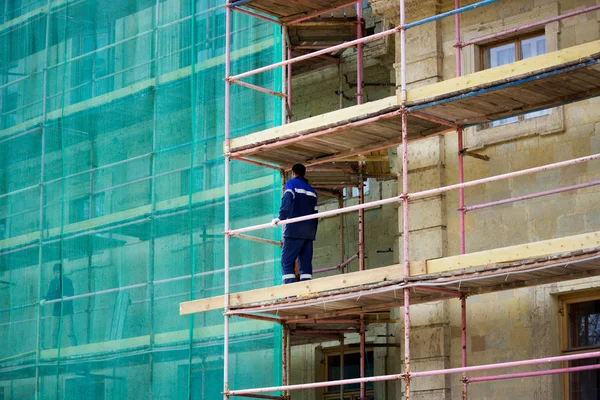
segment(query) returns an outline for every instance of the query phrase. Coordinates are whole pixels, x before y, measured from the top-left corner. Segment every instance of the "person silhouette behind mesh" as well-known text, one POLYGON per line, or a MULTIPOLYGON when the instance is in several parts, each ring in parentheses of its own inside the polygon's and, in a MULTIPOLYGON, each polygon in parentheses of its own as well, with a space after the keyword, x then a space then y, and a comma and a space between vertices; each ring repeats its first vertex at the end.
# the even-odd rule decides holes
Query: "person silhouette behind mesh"
MULTIPOLYGON (((52 322, 52 348, 57 348, 60 325, 62 314, 63 330, 66 331, 72 346, 77 346, 77 341, 74 330, 73 315, 74 313, 72 300, 66 300, 64 301, 58 301, 53 303, 52 322)), ((63 297, 70 297, 74 295, 74 287, 72 281, 63 275, 62 266, 59 262, 53 266, 54 279, 51 281, 45 298, 40 301, 40 306, 43 306, 47 301, 60 299, 63 297)))

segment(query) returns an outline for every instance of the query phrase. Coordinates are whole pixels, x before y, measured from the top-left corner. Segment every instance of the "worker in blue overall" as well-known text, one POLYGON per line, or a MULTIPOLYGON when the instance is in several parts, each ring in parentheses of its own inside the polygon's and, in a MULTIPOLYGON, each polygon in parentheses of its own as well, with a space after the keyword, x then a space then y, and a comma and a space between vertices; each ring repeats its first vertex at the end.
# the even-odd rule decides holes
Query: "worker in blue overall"
MULTIPOLYGON (((294 272, 295 260, 299 260, 300 281, 312 279, 313 242, 316 237, 318 219, 309 220, 283 225, 283 242, 281 263, 283 284, 288 284, 297 281, 294 272)), ((292 178, 286 184, 278 217, 272 221, 272 225, 277 226, 282 220, 309 215, 317 213, 317 193, 309 184, 305 177, 306 167, 301 164, 295 164, 292 168, 292 178)))

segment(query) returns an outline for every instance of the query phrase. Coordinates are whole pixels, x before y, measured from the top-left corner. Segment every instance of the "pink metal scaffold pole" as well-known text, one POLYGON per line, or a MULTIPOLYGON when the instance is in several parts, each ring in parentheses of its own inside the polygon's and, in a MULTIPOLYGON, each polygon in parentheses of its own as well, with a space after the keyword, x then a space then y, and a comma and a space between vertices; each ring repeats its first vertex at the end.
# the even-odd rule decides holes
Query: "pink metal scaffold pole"
POLYGON ((286 60, 236 75, 232 77, 232 78, 237 80, 274 69, 288 65, 288 64, 302 61, 339 50, 345 49, 351 47, 370 41, 376 40, 380 38, 394 34, 401 30, 399 26, 391 29, 374 34, 360 39, 347 42, 320 50, 288 60, 286 60))
MULTIPOLYGON (((467 307, 466 300, 466 296, 460 296, 461 314, 461 367, 467 367, 467 344, 466 339, 467 325, 466 311, 467 307)), ((462 186, 459 190, 459 240, 460 254, 464 254, 466 250, 465 217, 464 205, 465 203, 465 190, 462 186)), ((460 33, 461 27, 460 22, 461 14, 455 14, 455 40, 456 44, 455 48, 456 58, 456 77, 462 76, 462 57, 460 43, 460 33)), ((458 125, 457 130, 458 158, 458 181, 460 184, 464 183, 464 178, 463 127, 458 125)), ((468 400, 468 383, 466 374, 462 374, 462 400, 468 400)), ((460 9, 460 0, 454 0, 455 9, 460 9)))
POLYGON ((286 25, 292 25, 297 24, 301 22, 315 18, 315 17, 333 12, 343 8, 349 7, 353 5, 361 2, 361 0, 355 0, 353 1, 345 4, 332 8, 313 14, 303 17, 297 19, 286 23, 286 25))
POLYGON ((575 11, 554 17, 521 26, 493 34, 482 36, 472 40, 457 44, 461 47, 464 47, 485 41, 502 37, 518 32, 531 29, 532 28, 545 25, 549 23, 558 21, 567 18, 575 16, 593 11, 600 9, 600 5, 595 5, 575 11))
MULTIPOLYGON (((230 228, 229 216, 230 210, 230 192, 229 188, 230 184, 230 164, 231 160, 230 149, 230 105, 231 83, 228 79, 231 73, 231 13, 230 0, 227 0, 226 15, 225 60, 225 124, 224 128, 225 138, 224 148, 225 152, 224 179, 224 229, 226 233, 230 228)), ((230 316, 224 313, 224 362, 223 366, 224 386, 225 394, 229 389, 228 377, 229 373, 229 328, 230 316)), ((230 236, 226 234, 224 238, 224 311, 229 311, 229 256, 230 236)), ((228 396, 224 394, 223 399, 228 400, 228 396)))
MULTIPOLYGON (((356 47, 357 51, 357 91, 356 95, 357 99, 357 104, 359 105, 363 103, 363 47, 362 43, 358 43, 356 47)), ((356 5, 357 22, 356 31, 356 36, 357 40, 362 39, 362 2, 357 2, 356 5)))
MULTIPOLYGON (((600 357, 600 351, 583 353, 562 356, 508 362, 482 365, 467 367, 454 368, 410 373, 413 378, 444 375, 468 372, 485 371, 495 369, 518 367, 557 362, 595 358, 600 357)), ((324 382, 318 382, 305 384, 249 389, 229 391, 228 396, 243 396, 247 394, 271 392, 286 390, 299 390, 333 386, 355 384, 363 382, 377 382, 404 379, 405 373, 400 374, 384 375, 381 376, 349 379, 324 382)), ((546 370, 544 371, 537 371, 541 375, 552 374, 552 370, 546 370)), ((496 377, 495 381, 501 378, 496 377)))
MULTIPOLYGON (((464 187, 470 187, 517 177, 569 166, 600 159, 600 153, 569 160, 526 169, 465 182, 461 184, 455 184, 408 194, 409 199, 413 200, 437 195, 464 187)), ((315 214, 300 217, 292 218, 279 222, 277 226, 313 219, 327 217, 355 211, 362 209, 372 208, 387 204, 403 201, 405 195, 404 194, 359 205, 348 206, 343 208, 326 211, 315 214)), ((244 233, 262 229, 273 228, 271 222, 242 228, 230 231, 229 234, 244 233)))
MULTIPOLYGON (((357 87, 356 100, 358 105, 363 104, 363 46, 360 42, 356 47, 357 51, 357 87)), ((359 245, 359 271, 365 270, 365 253, 364 230, 364 209, 358 210, 359 216, 359 235, 358 239, 359 245)), ((365 377, 365 339, 366 332, 364 319, 364 315, 360 314, 360 327, 359 331, 360 337, 360 378, 365 377)), ((357 2, 355 6, 356 8, 356 39, 359 40, 362 38, 362 2, 357 2)), ((359 166, 359 204, 364 204, 364 191, 363 168, 362 163, 359 166)), ((366 386, 364 382, 360 384, 360 399, 365 400, 366 390, 366 386)))
POLYGON ((235 11, 248 15, 279 25, 281 25, 281 22, 277 20, 245 9, 237 7, 235 7, 235 11))
MULTIPOLYGON (((409 258, 409 200, 408 195, 409 191, 408 180, 408 135, 406 103, 407 99, 406 67, 406 47, 407 43, 406 39, 405 20, 405 0, 400 0, 400 24, 401 68, 401 108, 402 138, 402 196, 403 224, 403 274, 405 279, 408 279, 410 275, 409 258)), ((404 373, 404 399, 410 400, 411 379, 410 356, 410 290, 406 287, 403 291, 404 301, 404 373)))
POLYGON ((568 191, 581 189, 598 185, 600 185, 600 180, 596 180, 591 182, 575 185, 565 187, 541 192, 506 199, 470 206, 464 207, 465 212, 467 212, 494 206, 506 204, 530 199, 555 194, 566 192, 568 191))

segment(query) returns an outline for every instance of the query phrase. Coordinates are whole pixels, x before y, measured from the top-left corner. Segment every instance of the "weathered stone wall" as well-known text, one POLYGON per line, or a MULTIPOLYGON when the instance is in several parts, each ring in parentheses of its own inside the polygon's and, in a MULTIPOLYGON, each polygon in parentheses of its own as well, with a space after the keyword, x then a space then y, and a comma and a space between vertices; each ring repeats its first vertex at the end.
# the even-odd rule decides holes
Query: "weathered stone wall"
MULTIPOLYGON (((560 296, 565 293, 594 289, 600 286, 600 279, 577 281, 470 297, 468 301, 467 349, 469 365, 560 355, 560 296)), ((556 162, 600 152, 600 98, 554 108, 549 115, 488 129, 478 127, 465 129, 465 148, 489 157, 489 162, 465 156, 465 180, 471 180, 556 162)), ((600 230, 600 187, 590 188, 471 212, 466 215, 466 249, 470 252, 600 230)), ((413 371, 460 366, 460 304, 457 300, 411 307, 413 371)), ((412 203, 409 219, 411 261, 459 254, 458 191, 412 203)), ((409 88, 455 77, 454 18, 448 18, 439 22, 422 26, 408 32, 407 77, 409 88)), ((565 13, 599 3, 592 0, 506 0, 462 15, 461 39, 467 40, 565 13)), ((409 189, 413 191, 457 183, 457 138, 455 132, 411 143, 409 149, 409 189)), ((472 205, 600 179, 600 161, 466 189, 466 205, 472 205)), ((368 268, 386 265, 402 258, 402 217, 395 206, 367 211, 366 236, 368 268), (394 254, 376 253, 390 243, 389 234, 395 235, 394 254)), ((508 393, 520 399, 561 399, 561 376, 551 376, 470 385, 470 398, 503 399, 508 393)), ((321 72, 295 80, 294 107, 305 116, 320 114, 336 108, 337 76, 334 70, 321 72), (324 96, 311 96, 317 81, 324 96)), ((534 31, 545 34, 548 52, 600 38, 599 11, 549 24, 534 31)), ((413 393, 416 399, 461 399, 460 375, 415 380, 413 393)), ((321 223, 316 253, 331 255, 318 259, 321 266, 339 263, 338 237, 333 234, 339 227, 339 218, 330 218, 321 223)), ((398 81, 399 46, 395 40, 395 57, 379 56, 376 61, 368 60, 365 80, 398 81)), ((412 0, 407 3, 407 21, 450 10, 454 1, 412 0)), ((397 23, 398 2, 394 0, 370 0, 374 12, 391 23, 397 23)), ((464 74, 480 70, 480 47, 469 46, 462 52, 462 68, 464 74)), ((352 254, 356 241, 356 215, 346 215, 346 255, 352 254)), ((401 185, 400 179, 394 188, 390 184, 372 185, 368 200, 397 193, 401 185)), ((396 348, 380 366, 387 365, 389 373, 401 371, 403 352, 396 348)), ((400 386, 397 382, 377 391, 376 398, 400 398, 400 386)), ((394 340, 398 343, 403 336, 402 311, 394 310, 393 314, 399 322, 395 324, 394 340)), ((389 95, 389 91, 378 88, 366 88, 370 100, 389 95)), ((315 366, 314 345, 307 364, 308 369, 315 366)), ((367 341, 377 341, 376 330, 367 334, 367 341)), ((307 390, 293 398, 314 398, 307 390)), ((311 377, 303 376, 302 381, 324 378, 318 374, 311 377)), ((393 170, 402 172, 397 157, 393 170)), ((293 382, 300 382, 300 376, 293 375, 293 382)), ((326 343, 323 347, 334 346, 338 343, 326 343)), ((462 0, 461 5, 476 3, 462 0)))

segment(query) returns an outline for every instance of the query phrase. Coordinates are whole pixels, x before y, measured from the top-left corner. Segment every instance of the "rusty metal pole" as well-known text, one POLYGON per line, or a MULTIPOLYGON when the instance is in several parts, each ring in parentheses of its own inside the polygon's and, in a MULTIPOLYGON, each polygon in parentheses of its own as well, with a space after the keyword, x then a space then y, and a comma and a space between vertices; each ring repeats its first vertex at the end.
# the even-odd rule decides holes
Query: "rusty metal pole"
MULTIPOLYGON (((357 99, 357 104, 363 104, 363 44, 359 43, 357 46, 357 91, 356 95, 357 99)), ((362 38, 362 10, 363 6, 362 1, 356 3, 357 25, 356 35, 358 40, 362 38)))
MULTIPOLYGON (((345 273, 345 264, 344 266, 345 258, 345 214, 340 214, 340 237, 341 235, 340 251, 341 259, 340 257, 341 273, 345 273)), ((343 193, 339 193, 338 198, 338 204, 339 208, 344 208, 344 200, 343 193)))
MULTIPOLYGON (((344 373, 345 353, 345 338, 343 332, 340 336, 340 379, 344 380, 344 373)), ((340 385, 340 400, 344 400, 344 384, 340 385)))
MULTIPOLYGON (((288 364, 287 373, 287 380, 291 385, 291 372, 290 374, 291 368, 291 332, 287 337, 287 342, 286 346, 288 364)), ((287 393, 287 399, 291 398, 290 392, 289 390, 287 393)))
MULTIPOLYGON (((405 6, 405 0, 400 0, 400 30, 401 58, 400 63, 401 69, 400 78, 401 76, 402 132, 402 190, 403 200, 402 204, 403 212, 403 274, 406 281, 410 277, 409 261, 409 228, 408 219, 409 215, 408 182, 408 161, 407 118, 406 106, 407 96, 406 71, 406 51, 405 6)), ((410 330, 410 292, 407 287, 404 291, 404 323, 405 355, 404 362, 405 400, 410 400, 410 330)))
POLYGON ((343 102, 344 98, 343 91, 343 64, 341 61, 338 65, 338 91, 339 109, 343 109, 343 102))
MULTIPOLYGON (((364 209, 360 209, 358 215, 359 233, 358 231, 359 259, 359 270, 361 271, 365 269, 365 253, 364 230, 364 209)), ((359 200, 359 204, 364 204, 364 191, 363 168, 362 161, 359 165, 359 185, 358 190, 359 200)))
MULTIPOLYGON (((467 340, 466 335, 467 331, 466 318, 466 296, 464 295, 460 297, 461 305, 461 363, 462 367, 466 367, 467 363, 467 340)), ((462 399, 467 400, 468 396, 468 378, 465 372, 462 375, 462 399)))
MULTIPOLYGON (((365 364, 366 362, 365 357, 366 353, 365 344, 365 336, 366 332, 364 319, 364 315, 362 313, 360 316, 360 377, 363 378, 365 377, 365 364)), ((366 383, 361 381, 360 386, 360 400, 366 400, 366 383)))
MULTIPOLYGON (((287 102, 288 114, 287 123, 291 123, 293 118, 292 103, 292 64, 287 65, 287 102)), ((292 52, 291 43, 288 43, 288 51, 287 55, 288 59, 292 59, 292 52)), ((288 40, 285 37, 284 40, 288 40)))
MULTIPOLYGON (((467 367, 467 348, 466 333, 467 329, 466 306, 466 296, 462 295, 460 299, 461 307, 461 367, 467 367)), ((466 250, 465 215, 465 189, 461 187, 459 190, 459 232, 460 254, 464 254, 466 250)), ((456 77, 462 76, 462 50, 460 36, 460 14, 455 14, 455 35, 456 67, 456 77)), ((464 177, 463 129, 460 125, 457 129, 458 157, 458 179, 459 183, 464 183, 464 177)), ((466 373, 462 373, 462 400, 468 400, 468 378, 466 373)), ((460 0, 455 0, 455 9, 460 8, 460 0)))
MULTIPOLYGON (((288 337, 290 333, 288 325, 284 323, 282 326, 282 386, 285 386, 289 384, 288 377, 288 353, 287 349, 288 345, 288 337)), ((283 395, 285 399, 289 395, 289 391, 283 391, 283 395)))
MULTIPOLYGON (((287 72, 288 68, 284 65, 281 69, 281 79, 282 77, 281 86, 281 92, 286 96, 281 99, 281 124, 284 125, 288 122, 288 117, 287 84, 287 72)), ((284 25, 281 28, 282 37, 282 41, 281 46, 282 46, 281 53, 282 60, 287 60, 288 53, 287 50, 287 45, 288 27, 284 25)))
MULTIPOLYGON (((364 209, 360 209, 359 214, 359 270, 362 271, 365 269, 365 254, 364 231, 364 209)), ((365 327, 364 316, 362 313, 360 316, 360 377, 365 378, 365 327)), ((362 161, 359 165, 359 185, 358 189, 359 199, 359 204, 364 204, 364 191, 363 168, 362 161)), ((366 392, 366 384, 362 381, 360 384, 360 399, 365 400, 366 392)))

